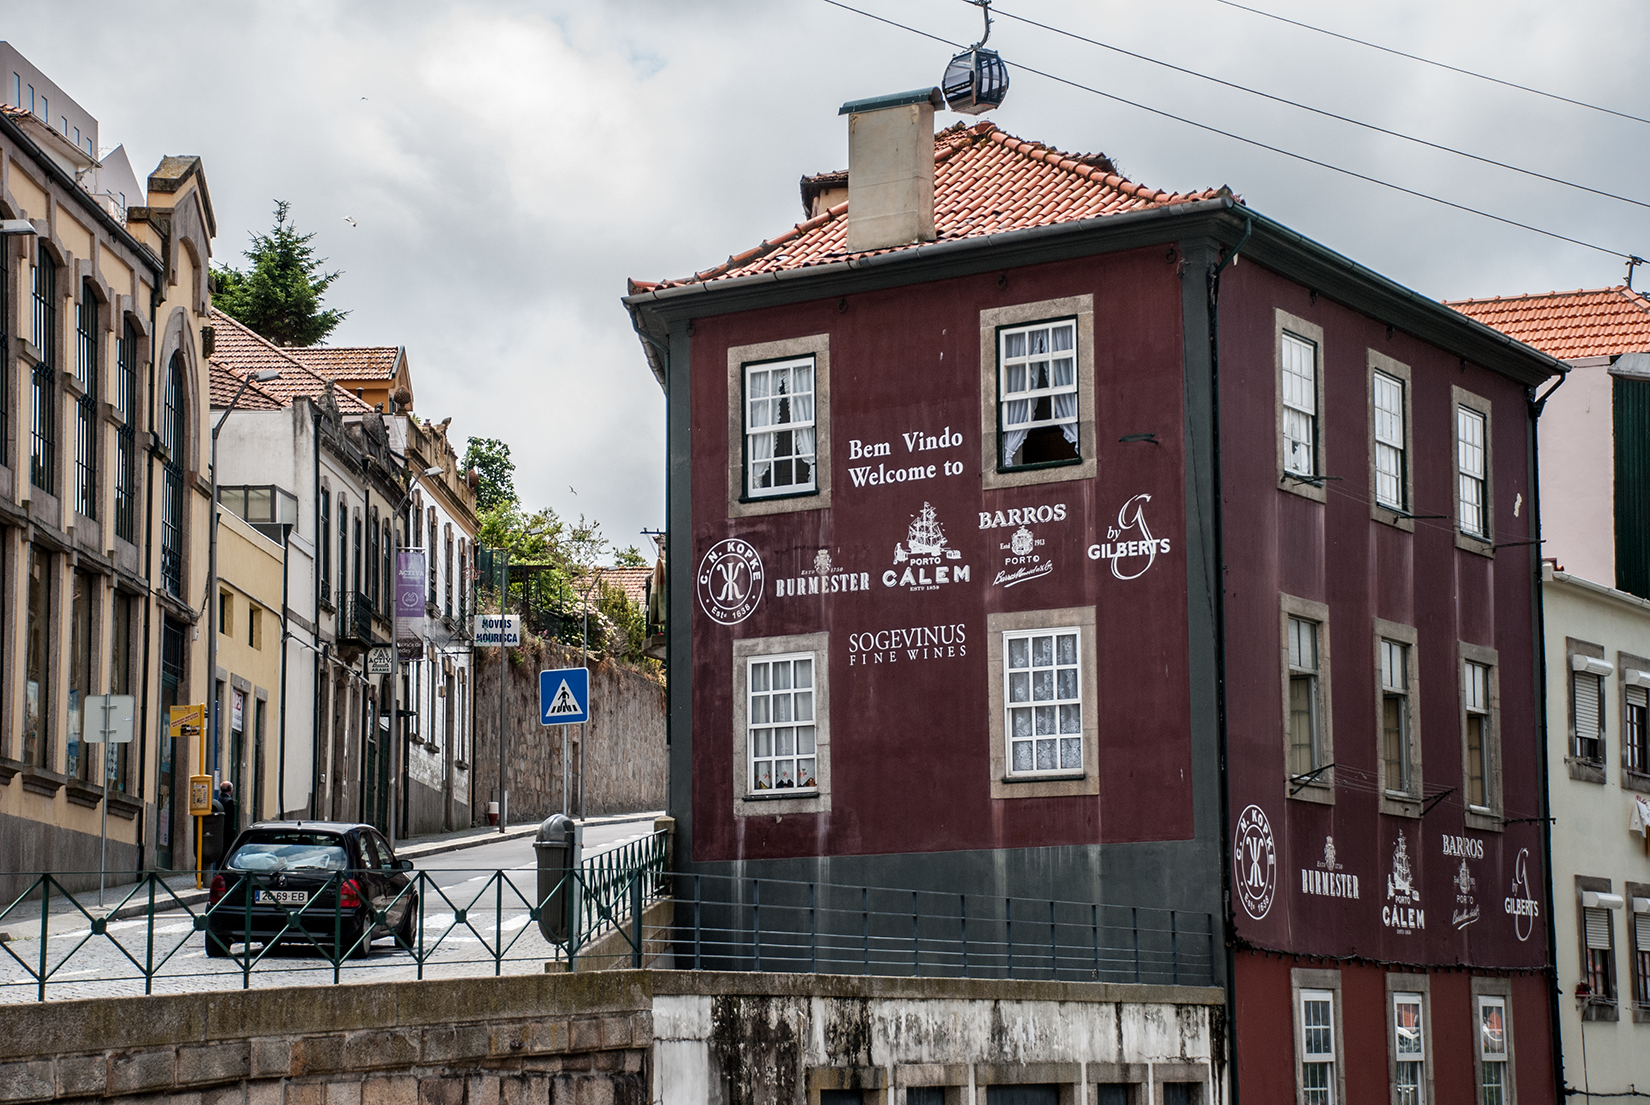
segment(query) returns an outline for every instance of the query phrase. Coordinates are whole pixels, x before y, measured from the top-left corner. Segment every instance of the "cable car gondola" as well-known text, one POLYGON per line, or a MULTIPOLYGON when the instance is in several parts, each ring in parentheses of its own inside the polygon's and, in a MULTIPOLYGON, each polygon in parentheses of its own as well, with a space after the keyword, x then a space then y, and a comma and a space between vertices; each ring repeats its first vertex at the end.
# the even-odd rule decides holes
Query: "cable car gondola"
POLYGON ((985 33, 981 40, 969 49, 953 57, 947 67, 941 82, 942 91, 948 106, 956 112, 973 115, 985 112, 1002 104, 1009 86, 1008 68, 997 52, 982 48, 989 37, 991 26, 989 0, 975 0, 982 9, 985 20, 985 33))

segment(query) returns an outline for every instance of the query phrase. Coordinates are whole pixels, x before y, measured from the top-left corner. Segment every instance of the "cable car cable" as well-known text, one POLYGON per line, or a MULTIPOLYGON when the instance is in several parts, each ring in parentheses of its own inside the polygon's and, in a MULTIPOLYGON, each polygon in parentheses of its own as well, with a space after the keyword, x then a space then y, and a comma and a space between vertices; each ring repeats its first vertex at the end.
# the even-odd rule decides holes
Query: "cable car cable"
MULTIPOLYGON (((1611 256, 1627 259, 1631 254, 1449 200, 1282 148, 1110 93, 1055 74, 1016 63, 1019 69, 1122 104, 1211 133, 1417 198, 1611 256)), ((828 4, 959 49, 962 45, 948 39, 852 6, 839 0, 822 0, 828 4)))
POLYGON ((1650 124, 1650 119, 1498 78, 1329 30, 1229 0, 1215 0, 1218 3, 1321 34, 1499 85, 1632 121, 1650 124))
POLYGON ((1614 200, 1650 209, 1650 202, 1615 193, 1459 149, 1263 91, 1125 49, 1055 26, 999 9, 999 15, 1145 62, 1304 111, 1485 164, 1614 200))

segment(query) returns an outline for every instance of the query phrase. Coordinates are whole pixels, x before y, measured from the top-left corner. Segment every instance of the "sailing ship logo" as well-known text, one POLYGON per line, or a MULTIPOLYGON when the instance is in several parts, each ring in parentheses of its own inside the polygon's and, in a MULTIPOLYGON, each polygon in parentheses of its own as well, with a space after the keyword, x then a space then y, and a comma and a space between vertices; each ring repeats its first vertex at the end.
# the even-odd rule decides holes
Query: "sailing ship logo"
POLYGON ((904 543, 896 542, 893 557, 895 567, 884 572, 882 579, 886 587, 902 586, 910 590, 937 590, 942 584, 968 582, 971 576, 970 565, 948 563, 962 560, 962 552, 951 547, 932 503, 924 502, 920 511, 911 518, 904 543))
POLYGON ((1382 923, 1405 936, 1425 927, 1424 910, 1419 907, 1420 896, 1407 848, 1407 837, 1400 831, 1394 850, 1391 871, 1386 879, 1387 903, 1382 909, 1382 923))

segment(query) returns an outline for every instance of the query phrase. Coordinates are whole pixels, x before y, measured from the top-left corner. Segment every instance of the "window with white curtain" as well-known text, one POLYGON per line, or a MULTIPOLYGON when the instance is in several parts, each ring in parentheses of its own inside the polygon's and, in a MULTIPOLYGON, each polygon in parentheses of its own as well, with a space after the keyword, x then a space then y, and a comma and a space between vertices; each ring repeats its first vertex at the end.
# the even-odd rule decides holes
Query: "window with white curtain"
POLYGON ((1004 469, 1079 460, 1076 320, 1059 320, 1005 328, 998 332, 999 370, 998 374, 1000 467, 1004 469))
POLYGON ((1006 632, 1003 638, 1006 725, 1009 747, 1009 775, 1016 776, 1083 770, 1080 641, 1076 626, 1055 629, 1006 632))
POLYGON ((745 365, 746 496, 757 497, 808 493, 817 490, 816 463, 814 357, 745 365))
POLYGON ((751 791, 793 790, 811 791, 818 787, 815 715, 814 654, 806 653, 753 657, 748 660, 747 678, 748 710, 747 714, 751 791))
POLYGON ((1508 1077, 1509 1054, 1507 1033, 1506 998, 1498 996, 1479 996, 1477 1000, 1480 1105, 1508 1105, 1510 1081, 1508 1077))
POLYGON ((1300 1028, 1301 1084, 1303 1105, 1336 1105, 1334 992, 1326 990, 1301 990, 1300 995, 1300 1028))
POLYGON ((1459 524, 1463 533, 1488 538, 1487 506, 1486 421, 1484 414, 1460 405, 1457 410, 1458 486, 1458 510, 1459 524))
POLYGON ((1282 335, 1281 389, 1283 410, 1283 432, 1285 440, 1285 470, 1291 474, 1317 476, 1318 409, 1318 348, 1316 344, 1286 330, 1282 335))
POLYGON ((1374 414, 1373 425, 1376 497, 1379 504, 1401 511, 1407 510, 1405 499, 1406 432, 1405 421, 1404 381, 1377 370, 1372 376, 1372 403, 1374 414))

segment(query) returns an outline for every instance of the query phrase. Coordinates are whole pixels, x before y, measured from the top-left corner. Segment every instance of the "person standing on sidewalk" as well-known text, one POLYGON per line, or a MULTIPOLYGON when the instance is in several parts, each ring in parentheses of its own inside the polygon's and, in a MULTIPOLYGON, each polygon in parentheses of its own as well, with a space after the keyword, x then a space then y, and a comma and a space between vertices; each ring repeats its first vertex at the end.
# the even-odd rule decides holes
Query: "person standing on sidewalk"
POLYGON ((239 833, 238 812, 238 803, 234 796, 233 784, 226 780, 220 783, 219 799, 223 812, 223 846, 226 851, 239 833))

